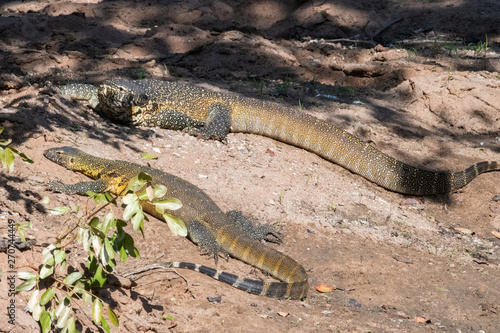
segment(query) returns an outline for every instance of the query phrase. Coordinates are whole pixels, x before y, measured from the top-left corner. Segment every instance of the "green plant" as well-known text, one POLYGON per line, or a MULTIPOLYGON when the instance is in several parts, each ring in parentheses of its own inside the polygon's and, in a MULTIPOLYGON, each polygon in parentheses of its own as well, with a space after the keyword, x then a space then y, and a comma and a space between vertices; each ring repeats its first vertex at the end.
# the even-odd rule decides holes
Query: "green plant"
POLYGON ((438 55, 439 51, 440 47, 439 49, 439 46, 437 42, 437 39, 435 39, 431 48, 431 53, 432 57, 436 57, 438 55))
MULTIPOLYGON (((133 237, 124 230, 129 219, 135 231, 140 231, 144 235, 144 223, 146 219, 139 201, 146 201, 154 205, 156 209, 163 217, 174 234, 186 236, 187 232, 184 222, 164 212, 167 210, 178 210, 182 204, 177 198, 164 198, 167 189, 162 185, 151 186, 151 176, 142 172, 128 183, 126 195, 121 199, 125 206, 122 219, 116 219, 111 211, 102 218, 97 217, 98 213, 111 204, 116 205, 116 198, 107 193, 86 192, 99 206, 88 212, 68 229, 57 237, 55 241, 43 250, 42 267, 38 273, 28 272, 19 272, 18 278, 25 281, 16 287, 16 292, 33 290, 27 307, 35 320, 39 322, 43 333, 54 329, 64 333, 78 332, 75 325, 77 320, 74 310, 75 302, 91 308, 91 317, 94 323, 101 326, 106 332, 110 332, 108 320, 115 326, 119 326, 119 320, 111 307, 107 306, 107 320, 104 315, 104 302, 91 291, 95 287, 103 287, 109 274, 117 264, 118 258, 124 263, 128 257, 139 258, 139 252, 135 246, 133 237), (69 274, 67 268, 66 247, 77 239, 87 254, 87 268, 90 273, 85 277, 81 271, 75 271, 69 274), (49 286, 42 294, 41 285, 49 286)), ((51 210, 51 214, 60 215, 70 211, 65 207, 56 207, 51 210)), ((79 211, 77 207, 72 213, 79 211)), ((48 204, 46 198, 43 203, 48 204)))
POLYGON ((410 58, 414 58, 418 56, 418 52, 416 48, 412 48, 407 50, 408 56, 410 58))
POLYGON ((474 58, 476 58, 482 53, 486 54, 486 51, 488 47, 488 38, 486 34, 485 36, 485 41, 480 41, 477 43, 472 43, 468 44, 467 49, 468 50, 472 50, 474 54, 474 58))
POLYGON ((140 80, 144 79, 147 75, 147 73, 143 71, 136 73, 137 78, 140 80))
POLYGON ((288 75, 283 81, 282 83, 277 84, 276 88, 278 96, 284 96, 288 95, 288 91, 290 86, 291 80, 291 79, 288 75))
POLYGON ((262 94, 264 86, 264 82, 261 80, 257 80, 256 78, 252 78, 252 83, 254 87, 258 92, 260 94, 262 94))
MULTIPOLYGON (((0 147, 0 160, 2 164, 3 168, 8 168, 9 173, 13 172, 14 168, 14 161, 15 155, 18 155, 23 161, 31 164, 34 163, 30 158, 20 151, 12 147, 7 146, 13 141, 11 139, 5 140, 0 138, 0 146, 4 147, 0 147)), ((4 127, 0 126, 0 135, 4 131, 4 127)))
POLYGON ((59 83, 60 85, 64 85, 68 84, 68 80, 63 76, 63 71, 59 69, 58 68, 57 72, 59 79, 59 83))
POLYGON ((339 97, 354 97, 355 95, 355 89, 349 86, 339 85, 341 86, 334 86, 334 90, 336 91, 333 93, 339 97))
POLYGON ((453 52, 456 59, 458 56, 458 47, 451 45, 444 45, 443 48, 448 51, 450 56, 451 56, 453 52))

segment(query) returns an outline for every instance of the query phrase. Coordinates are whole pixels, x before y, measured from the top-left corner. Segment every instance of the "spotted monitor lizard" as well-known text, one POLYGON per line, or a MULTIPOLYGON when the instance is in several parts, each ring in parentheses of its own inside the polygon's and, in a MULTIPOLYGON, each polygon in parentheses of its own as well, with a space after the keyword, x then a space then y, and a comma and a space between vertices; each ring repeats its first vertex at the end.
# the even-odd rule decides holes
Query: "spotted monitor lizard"
POLYGON ((111 79, 97 87, 85 84, 72 84, 60 87, 61 93, 80 99, 87 100, 98 113, 112 120, 137 125, 176 129, 183 129, 187 127, 200 128, 203 136, 223 140, 229 132, 252 133, 272 138, 310 151, 351 171, 389 190, 405 194, 418 195, 430 195, 450 192, 462 188, 478 175, 490 171, 500 171, 500 164, 496 162, 479 162, 461 171, 453 172, 427 170, 409 165, 383 153, 367 143, 329 123, 302 112, 274 103, 220 93, 189 85, 157 80, 142 80, 128 81, 120 79, 111 79))
MULTIPOLYGON (((280 242, 280 236, 271 225, 255 226, 239 212, 233 211, 224 213, 206 193, 189 182, 160 170, 125 161, 111 160, 94 156, 72 147, 62 147, 45 150, 44 155, 50 160, 71 170, 80 172, 96 180, 71 184, 64 184, 58 181, 50 181, 49 186, 52 190, 70 194, 84 194, 89 190, 97 193, 106 191, 122 195, 130 180, 141 172, 147 172, 152 178, 152 185, 160 184, 166 186, 167 190, 165 197, 173 197, 182 201, 182 208, 168 213, 182 220, 186 225, 190 239, 215 257, 216 264, 219 255, 230 256, 239 259, 268 273, 283 282, 266 282, 242 278, 226 272, 221 272, 212 268, 183 262, 165 263, 161 265, 195 270, 245 291, 270 297, 294 299, 301 299, 306 297, 308 289, 308 280, 306 270, 292 258, 261 243, 261 239, 274 242, 280 242)), ((162 216, 149 201, 140 201, 143 210, 159 219, 163 220, 162 216)))

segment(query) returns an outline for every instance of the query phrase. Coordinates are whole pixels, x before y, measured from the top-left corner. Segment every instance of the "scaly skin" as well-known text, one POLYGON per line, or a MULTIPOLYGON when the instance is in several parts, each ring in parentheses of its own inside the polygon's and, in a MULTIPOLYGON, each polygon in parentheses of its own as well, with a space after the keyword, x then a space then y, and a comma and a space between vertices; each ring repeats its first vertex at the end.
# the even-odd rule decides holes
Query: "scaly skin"
MULTIPOLYGON (((247 279, 206 267, 187 263, 166 263, 162 265, 196 270, 240 289, 256 294, 280 298, 301 299, 306 297, 308 288, 307 274, 303 267, 293 259, 261 243, 257 240, 280 241, 278 234, 268 225, 256 227, 239 213, 233 211, 226 214, 209 198, 207 194, 192 184, 175 176, 156 169, 129 162, 105 159, 93 156, 71 147, 61 147, 46 150, 43 155, 54 162, 71 170, 80 172, 96 180, 67 185, 56 181, 50 182, 49 186, 54 190, 70 194, 84 194, 89 190, 96 192, 108 191, 117 194, 124 194, 129 181, 141 172, 145 172, 152 176, 152 185, 161 184, 167 187, 166 197, 178 198, 183 204, 179 210, 168 212, 172 215, 183 220, 187 227, 189 237, 196 243, 204 248, 217 259, 219 254, 232 256, 258 268, 284 282, 265 282, 247 279)), ((143 210, 159 219, 163 220, 162 215, 157 212, 153 204, 147 201, 141 201, 143 210)))
POLYGON ((209 91, 195 86, 156 80, 143 80, 129 81, 115 79, 104 82, 97 90, 94 86, 76 84, 60 87, 62 93, 81 99, 91 99, 94 108, 99 113, 113 120, 136 125, 151 126, 173 129, 181 129, 187 127, 201 128, 204 137, 223 140, 229 131, 263 135, 308 150, 353 172, 389 190, 405 194, 418 195, 430 195, 450 192, 462 188, 480 174, 490 171, 500 171, 500 165, 496 162, 479 162, 459 172, 430 171, 406 164, 383 153, 367 143, 327 122, 318 119, 300 111, 287 108, 278 104, 209 91))

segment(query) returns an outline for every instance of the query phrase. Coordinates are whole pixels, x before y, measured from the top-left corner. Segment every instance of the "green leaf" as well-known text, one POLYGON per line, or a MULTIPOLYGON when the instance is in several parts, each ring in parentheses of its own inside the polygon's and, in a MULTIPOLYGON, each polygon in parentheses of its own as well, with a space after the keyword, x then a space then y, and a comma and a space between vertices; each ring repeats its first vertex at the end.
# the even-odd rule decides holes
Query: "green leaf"
MULTIPOLYGON (((128 189, 135 193, 147 184, 148 180, 143 178, 141 180, 139 177, 136 177, 132 178, 127 186, 128 189)), ((142 171, 141 174, 143 174, 142 171)))
POLYGON ((50 331, 51 325, 51 317, 49 313, 44 310, 42 310, 40 314, 40 319, 39 321, 42 329, 42 333, 46 333, 50 331))
POLYGON ((93 234, 93 236, 96 236, 100 238, 101 239, 103 239, 107 236, 98 228, 100 227, 99 225, 96 227, 91 227, 91 230, 93 234))
POLYGON ((163 185, 159 184, 158 184, 154 186, 154 194, 155 198, 162 198, 167 192, 167 187, 163 185))
POLYGON ((115 267, 116 267, 116 260, 114 259, 110 259, 107 266, 105 266, 105 270, 108 272, 113 272, 115 267))
POLYGON ((143 211, 140 211, 136 213, 132 219, 131 222, 133 226, 133 230, 136 231, 140 229, 141 228, 141 224, 144 225, 144 214, 141 212, 143 211))
POLYGON ((52 266, 54 265, 55 261, 54 257, 53 252, 48 252, 43 256, 42 261, 42 263, 45 265, 52 266))
POLYGON ((39 303, 39 299, 38 301, 40 291, 37 288, 32 294, 32 296, 31 296, 27 306, 29 311, 33 312, 34 307, 39 303))
POLYGON ((70 274, 64 279, 64 283, 71 285, 81 278, 82 277, 82 273, 78 271, 77 271, 70 274))
POLYGON ((28 291, 32 289, 36 284, 37 280, 36 278, 32 278, 34 279, 30 279, 20 284, 16 287, 16 292, 24 291, 28 291))
POLYGON ((67 264, 66 258, 60 265, 59 270, 62 273, 66 272, 67 264))
POLYGON ((111 243, 109 238, 105 238, 104 243, 105 249, 106 247, 106 252, 107 252, 110 259, 114 259, 115 257, 115 252, 113 247, 111 243))
POLYGON ((119 321, 116 314, 115 313, 111 307, 108 307, 108 314, 110 322, 116 327, 120 326, 119 325, 119 321))
POLYGON ((71 209, 68 207, 57 207, 53 208, 49 208, 48 211, 53 215, 62 215, 68 212, 71 209))
POLYGON ((110 333, 110 328, 104 316, 102 316, 101 319, 101 324, 104 330, 108 333, 110 333))
POLYGON ((92 245, 94 252, 96 256, 99 256, 101 250, 102 244, 102 239, 96 235, 92 235, 91 237, 92 241, 92 245))
POLYGON ((107 235, 109 231, 112 226, 115 219, 113 213, 110 212, 105 216, 104 221, 101 228, 102 232, 106 235, 107 235))
POLYGON ((98 205, 104 203, 109 203, 107 202, 115 203, 113 197, 107 192, 101 193, 97 193, 90 191, 86 191, 85 193, 89 196, 93 198, 95 203, 98 205))
POLYGON ((160 200, 153 202, 156 208, 156 211, 161 214, 166 210, 177 210, 181 208, 182 204, 180 200, 176 198, 166 198, 168 199, 160 200))
POLYGON ((135 246, 132 236, 127 233, 126 233, 122 242, 122 246, 120 249, 120 257, 123 263, 124 262, 125 262, 128 256, 132 256, 132 257, 136 258, 140 257, 139 253, 136 247, 135 246))
POLYGON ((58 307, 55 312, 55 316, 58 317, 60 317, 64 309, 69 307, 70 303, 71 303, 69 298, 67 295, 60 303, 58 307))
POLYGON ((169 214, 164 213, 166 214, 163 214, 164 219, 171 231, 174 235, 179 235, 185 237, 187 236, 187 229, 183 221, 169 214))
POLYGON ((128 220, 131 218, 141 210, 142 210, 140 205, 138 201, 134 201, 136 202, 132 202, 125 207, 123 214, 123 218, 124 220, 128 220))
POLYGON ((73 333, 80 332, 76 330, 75 321, 74 316, 72 316, 67 322, 67 323, 62 332, 63 333, 73 333))
POLYGON ((31 229, 32 227, 32 226, 31 222, 27 222, 22 224, 16 223, 15 225, 18 232, 23 242, 26 242, 26 239, 24 234, 24 230, 31 229))
POLYGON ((2 163, 3 168, 6 168, 7 166, 6 160, 5 149, 4 149, 0 147, 0 160, 2 163))
POLYGON ((97 217, 93 217, 88 224, 90 227, 97 228, 97 227, 99 223, 99 218, 97 217))
POLYGON ((141 156, 147 159, 158 159, 158 157, 150 154, 148 153, 142 153, 141 156))
POLYGON ((42 294, 40 302, 41 305, 45 305, 47 303, 54 297, 55 293, 55 289, 53 288, 49 288, 42 294))
POLYGON ((14 153, 13 155, 12 150, 9 146, 5 149, 5 153, 6 163, 7 164, 9 173, 13 172, 14 168, 14 153))
POLYGON ((103 266, 107 266, 109 261, 109 253, 107 251, 105 246, 104 245, 101 249, 100 254, 100 260, 103 266))
POLYGON ((57 322, 56 327, 60 329, 66 326, 69 317, 72 313, 71 308, 69 307, 64 307, 61 314, 58 318, 57 322))
POLYGON ((96 298, 94 301, 92 309, 92 317, 93 321, 97 324, 101 322, 102 312, 103 312, 103 308, 102 304, 100 300, 96 298))
POLYGON ((64 250, 59 249, 55 249, 54 251, 54 255, 55 263, 58 264, 62 263, 65 259, 66 261, 66 255, 64 250))
POLYGON ((43 279, 53 274, 54 266, 48 265, 44 265, 40 271, 40 278, 43 279))
POLYGON ((0 145, 5 146, 9 145, 12 141, 12 139, 6 139, 8 140, 1 139, 0 141, 0 145))
POLYGON ((82 293, 81 298, 82 296, 82 300, 85 306, 87 306, 91 304, 92 302, 92 298, 91 294, 85 291, 86 292, 82 293))
POLYGON ((38 322, 40 319, 40 315, 42 311, 42 308, 39 303, 36 303, 31 312, 32 312, 32 316, 34 320, 38 322))
POLYGON ((107 276, 102 267, 100 266, 98 266, 93 277, 91 279, 92 283, 91 283, 94 287, 95 283, 98 283, 99 287, 102 287, 106 281, 107 280, 107 276))
POLYGON ((150 175, 146 172, 141 171, 138 176, 137 175, 138 180, 147 182, 151 182, 152 180, 152 176, 150 175))
POLYGON ((126 205, 128 205, 133 202, 138 200, 138 198, 136 194, 134 193, 129 193, 122 198, 122 202, 126 205))
POLYGON ((88 229, 80 228, 79 227, 78 236, 78 241, 82 243, 83 247, 86 252, 89 252, 90 248, 90 241, 89 243, 90 237, 90 232, 88 229))
POLYGON ((141 200, 149 200, 149 195, 148 197, 147 189, 143 191, 138 195, 138 199, 141 200))
POLYGON ((22 280, 26 280, 33 279, 37 277, 37 274, 35 274, 31 272, 21 272, 17 273, 18 278, 22 280))
POLYGON ((18 150, 17 149, 12 147, 8 147, 8 149, 12 150, 12 152, 16 154, 25 162, 32 164, 34 163, 30 158, 23 153, 18 150))
POLYGON ((128 255, 124 247, 121 247, 119 250, 120 258, 123 264, 124 262, 125 264, 127 257, 128 259, 128 255))

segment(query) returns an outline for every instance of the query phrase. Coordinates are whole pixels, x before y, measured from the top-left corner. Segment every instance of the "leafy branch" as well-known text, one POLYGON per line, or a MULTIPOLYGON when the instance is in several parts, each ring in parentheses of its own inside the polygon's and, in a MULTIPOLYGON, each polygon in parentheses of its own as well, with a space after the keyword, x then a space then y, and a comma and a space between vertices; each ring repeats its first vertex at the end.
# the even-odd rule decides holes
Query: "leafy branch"
MULTIPOLYGON (((8 168, 9 173, 13 172, 14 168, 14 158, 16 154, 25 162, 32 164, 34 162, 30 158, 20 151, 15 148, 7 146, 13 141, 11 139, 5 140, 0 138, 0 146, 4 146, 0 148, 0 160, 2 164, 3 168, 8 168)), ((0 126, 0 135, 4 131, 4 127, 0 126)))
MULTIPOLYGON (((117 205, 116 198, 108 193, 100 193, 86 192, 98 206, 77 220, 76 223, 58 236, 55 241, 43 250, 41 268, 38 273, 26 272, 18 272, 19 279, 24 280, 15 290, 19 292, 33 290, 27 308, 35 320, 39 322, 43 333, 48 332, 54 327, 65 333, 79 332, 75 324, 77 320, 73 309, 75 299, 82 302, 84 306, 91 307, 91 316, 94 323, 101 326, 106 332, 110 332, 108 321, 115 326, 119 326, 119 320, 111 307, 107 306, 107 320, 103 314, 105 302, 90 291, 105 284, 108 274, 113 272, 119 258, 123 264, 129 257, 139 258, 139 252, 135 245, 133 237, 124 230, 128 219, 132 223, 133 231, 140 231, 144 236, 144 220, 148 220, 142 211, 141 201, 146 201, 155 206, 156 211, 162 215, 174 234, 186 236, 187 230, 183 222, 164 211, 180 209, 183 204, 176 198, 164 198, 167 191, 166 187, 158 184, 152 187, 152 177, 145 173, 141 173, 128 183, 127 192, 121 201, 125 206, 122 219, 116 219, 111 211, 101 218, 96 215, 110 205, 117 205), (86 277, 80 270, 68 274, 65 248, 76 240, 87 254, 87 269, 89 273, 86 277), (51 286, 41 293, 40 285, 42 281, 51 286)), ((57 207, 50 210, 51 214, 60 215, 68 213, 70 209, 66 207, 57 207)), ((70 213, 78 213, 78 207, 70 213)))

